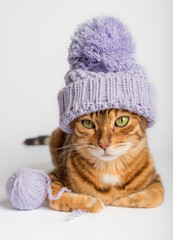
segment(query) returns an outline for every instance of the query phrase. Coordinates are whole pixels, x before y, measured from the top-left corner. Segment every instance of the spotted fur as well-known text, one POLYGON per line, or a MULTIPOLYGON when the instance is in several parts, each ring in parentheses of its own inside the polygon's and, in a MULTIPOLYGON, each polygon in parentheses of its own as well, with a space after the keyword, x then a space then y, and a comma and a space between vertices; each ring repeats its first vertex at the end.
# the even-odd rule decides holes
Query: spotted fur
POLYGON ((128 207, 150 208, 158 206, 163 201, 164 191, 161 180, 155 169, 153 159, 150 152, 147 141, 146 128, 146 119, 135 114, 127 111, 112 109, 93 113, 79 117, 71 123, 72 134, 68 134, 64 132, 59 128, 54 131, 50 137, 49 145, 52 158, 55 168, 49 175, 52 182, 52 188, 53 194, 57 194, 64 185, 73 191, 70 193, 64 193, 60 199, 56 200, 49 200, 49 205, 54 209, 64 211, 70 211, 81 208, 81 209, 92 212, 98 212, 102 210, 105 205, 128 207), (123 127, 115 127, 115 122, 117 118, 123 116, 129 116, 129 123, 123 127), (84 119, 92 120, 95 125, 95 129, 87 129, 81 124, 84 119), (105 150, 98 146, 100 142, 105 143, 109 143, 109 147, 105 150))

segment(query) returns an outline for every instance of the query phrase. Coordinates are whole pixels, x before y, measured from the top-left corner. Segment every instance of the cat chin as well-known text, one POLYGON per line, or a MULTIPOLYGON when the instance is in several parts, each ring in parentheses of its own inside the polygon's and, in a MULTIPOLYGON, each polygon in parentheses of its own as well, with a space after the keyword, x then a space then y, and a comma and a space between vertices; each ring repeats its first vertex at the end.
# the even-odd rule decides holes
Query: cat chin
POLYGON ((104 156, 104 154, 101 156, 97 156, 100 160, 108 162, 108 161, 112 161, 119 157, 121 155, 113 155, 105 154, 104 156))
POLYGON ((95 152, 91 151, 90 152, 93 156, 98 158, 100 160, 106 161, 106 162, 114 160, 120 156, 121 155, 123 154, 115 154, 103 153, 101 154, 94 151, 95 152))

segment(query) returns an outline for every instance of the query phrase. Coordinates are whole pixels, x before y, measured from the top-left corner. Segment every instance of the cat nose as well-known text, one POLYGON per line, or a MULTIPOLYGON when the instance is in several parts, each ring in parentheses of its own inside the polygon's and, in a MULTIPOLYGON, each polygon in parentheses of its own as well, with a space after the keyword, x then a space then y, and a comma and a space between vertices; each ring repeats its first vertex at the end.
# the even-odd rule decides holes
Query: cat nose
POLYGON ((110 145, 110 143, 108 142, 99 142, 98 145, 104 150, 106 150, 110 145))

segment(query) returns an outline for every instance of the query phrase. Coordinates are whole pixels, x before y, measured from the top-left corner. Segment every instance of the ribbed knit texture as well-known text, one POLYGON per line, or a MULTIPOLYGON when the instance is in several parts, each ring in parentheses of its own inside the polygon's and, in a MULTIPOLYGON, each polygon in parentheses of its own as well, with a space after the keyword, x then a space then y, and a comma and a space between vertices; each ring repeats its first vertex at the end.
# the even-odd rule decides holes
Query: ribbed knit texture
POLYGON ((61 90, 58 95, 59 108, 60 112, 60 118, 59 123, 62 130, 68 133, 71 133, 70 124, 74 119, 83 115, 110 108, 123 109, 145 117, 147 121, 147 127, 152 127, 156 120, 156 92, 154 86, 148 82, 146 71, 143 67, 135 63, 135 44, 126 26, 122 24, 119 20, 111 17, 105 17, 101 18, 95 18, 79 26, 72 39, 72 42, 69 49, 69 58, 70 70, 65 77, 66 87, 61 90))
POLYGON ((147 119, 147 127, 151 127, 154 123, 156 119, 156 114, 155 97, 156 93, 153 85, 147 81, 147 76, 144 69, 139 65, 136 64, 131 70, 124 72, 110 73, 97 73, 89 71, 86 71, 79 69, 75 71, 70 71, 66 76, 66 80, 67 86, 60 91, 58 95, 58 98, 60 110, 60 126, 62 130, 68 133, 72 133, 69 124, 69 123, 79 116, 93 112, 110 108, 124 109, 133 112, 137 113, 147 119))

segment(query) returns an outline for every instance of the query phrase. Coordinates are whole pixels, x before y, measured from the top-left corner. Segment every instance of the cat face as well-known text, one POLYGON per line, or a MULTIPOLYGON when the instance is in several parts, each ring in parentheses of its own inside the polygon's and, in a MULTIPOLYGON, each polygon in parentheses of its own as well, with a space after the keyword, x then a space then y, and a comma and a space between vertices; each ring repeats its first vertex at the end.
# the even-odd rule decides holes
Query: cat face
POLYGON ((71 127, 73 132, 72 136, 73 136, 72 140, 74 147, 82 156, 90 158, 93 157, 93 158, 105 161, 111 161, 123 155, 139 143, 145 138, 146 130, 146 119, 135 114, 124 110, 109 109, 102 111, 84 115, 76 119, 71 123, 71 127))

